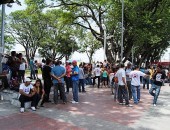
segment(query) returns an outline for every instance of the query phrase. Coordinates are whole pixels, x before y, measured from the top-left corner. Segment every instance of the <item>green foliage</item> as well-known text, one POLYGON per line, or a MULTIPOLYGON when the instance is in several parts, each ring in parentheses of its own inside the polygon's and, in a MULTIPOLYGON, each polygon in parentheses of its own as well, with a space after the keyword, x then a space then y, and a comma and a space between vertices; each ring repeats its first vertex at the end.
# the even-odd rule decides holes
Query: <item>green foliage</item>
POLYGON ((89 33, 84 33, 82 37, 81 35, 80 45, 80 49, 79 52, 85 52, 87 55, 89 59, 90 64, 92 61, 92 57, 96 51, 97 50, 102 47, 102 46, 101 42, 97 41, 93 35, 92 36, 91 32, 87 32, 89 33))

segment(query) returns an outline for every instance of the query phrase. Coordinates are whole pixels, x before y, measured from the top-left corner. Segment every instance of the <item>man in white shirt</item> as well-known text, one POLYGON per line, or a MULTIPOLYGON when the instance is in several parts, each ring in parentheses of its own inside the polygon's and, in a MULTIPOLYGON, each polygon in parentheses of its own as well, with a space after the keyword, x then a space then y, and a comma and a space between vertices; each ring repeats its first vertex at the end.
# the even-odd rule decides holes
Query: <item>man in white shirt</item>
POLYGON ((118 94, 119 104, 122 105, 123 105, 123 95, 124 97, 126 102, 125 105, 129 107, 133 106, 129 104, 128 90, 126 82, 126 76, 124 66, 124 64, 121 64, 120 67, 115 76, 116 77, 118 78, 118 83, 119 87, 118 90, 118 94))
POLYGON ((145 77, 149 76, 144 73, 140 71, 139 72, 139 68, 140 67, 136 66, 134 67, 134 71, 131 71, 129 75, 129 78, 131 78, 131 87, 133 99, 135 104, 139 104, 138 103, 140 99, 140 76, 145 77))
POLYGON ((94 70, 94 73, 95 77, 93 79, 93 87, 95 84, 95 80, 97 77, 98 81, 98 89, 100 85, 100 82, 101 70, 98 64, 97 66, 94 70))
POLYGON ((23 83, 20 85, 19 92, 20 93, 19 100, 21 102, 21 106, 20 111, 22 114, 24 112, 24 108, 25 102, 32 101, 31 104, 31 109, 34 111, 36 111, 35 105, 36 105, 37 98, 35 93, 34 92, 32 84, 30 84, 31 80, 28 78, 26 78, 25 81, 25 83, 23 83))

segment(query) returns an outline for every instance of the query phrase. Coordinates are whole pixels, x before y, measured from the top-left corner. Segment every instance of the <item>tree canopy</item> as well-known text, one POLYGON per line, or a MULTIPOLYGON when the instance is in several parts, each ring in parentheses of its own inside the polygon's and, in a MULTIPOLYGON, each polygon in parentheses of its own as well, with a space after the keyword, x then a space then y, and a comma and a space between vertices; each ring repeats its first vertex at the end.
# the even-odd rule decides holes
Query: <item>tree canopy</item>
MULTIPOLYGON (((17 42, 24 46, 29 59, 30 56, 34 56, 35 52, 39 47, 40 54, 44 57, 49 56, 54 59, 58 56, 59 59, 65 56, 69 57, 73 51, 80 49, 80 51, 88 52, 91 56, 95 50, 92 51, 93 45, 98 45, 94 48, 99 49, 100 45, 104 46, 104 28, 103 23, 106 27, 107 39, 106 50, 106 54, 108 61, 115 62, 120 55, 121 51, 121 30, 120 26, 121 22, 122 0, 50 0, 55 4, 50 4, 44 0, 25 0, 27 7, 24 11, 16 11, 10 14, 9 21, 9 32, 17 42), (81 40, 78 38, 82 35, 84 35, 81 40), (92 35, 86 35, 89 31, 92 35), (82 45, 79 49, 78 44, 82 45), (89 50, 85 49, 89 48, 89 50)), ((159 60, 165 49, 169 46, 170 36, 169 34, 170 30, 170 0, 124 0, 124 23, 123 21, 124 31, 123 33, 124 37, 123 41, 124 49, 123 56, 127 59, 132 57, 131 53, 132 47, 135 48, 135 57, 134 61, 136 64, 140 64, 145 61, 149 63, 155 60, 159 60)))

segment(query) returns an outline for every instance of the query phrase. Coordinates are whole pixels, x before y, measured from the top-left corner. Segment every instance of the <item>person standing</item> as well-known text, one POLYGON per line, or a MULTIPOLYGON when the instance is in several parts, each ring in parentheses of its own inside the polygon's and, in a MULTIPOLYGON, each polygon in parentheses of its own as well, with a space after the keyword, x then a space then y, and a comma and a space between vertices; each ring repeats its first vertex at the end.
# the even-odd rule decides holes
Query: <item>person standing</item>
POLYGON ((86 92, 85 89, 85 84, 84 86, 85 82, 84 84, 85 76, 83 68, 83 65, 81 63, 79 66, 79 92, 86 92), (82 86, 82 90, 81 88, 82 86))
POLYGON ((45 98, 45 102, 52 102, 49 100, 49 96, 51 89, 52 84, 51 75, 51 67, 52 61, 50 59, 46 59, 46 65, 44 65, 42 72, 43 72, 42 75, 44 82, 44 86, 45 96, 46 94, 45 98))
POLYGON ((100 80, 101 76, 100 78, 101 74, 101 70, 98 64, 97 66, 94 70, 93 72, 95 76, 93 79, 93 88, 95 84, 95 80, 97 77, 98 81, 98 89, 100 85, 100 80))
MULTIPOLYGON (((149 82, 150 78, 148 77, 144 77, 143 80, 143 89, 145 89, 145 83, 147 85, 147 89, 149 89, 149 82)), ((150 75, 149 68, 150 67, 146 67, 145 70, 145 74, 150 75)))
POLYGON ((31 70, 30 75, 31 79, 35 79, 34 80, 36 79, 35 74, 34 61, 34 57, 31 57, 29 64, 30 66, 30 72, 31 70))
POLYGON ((126 82, 126 77, 125 73, 124 64, 121 64, 120 67, 115 76, 116 77, 118 78, 118 86, 119 84, 118 91, 118 96, 119 104, 122 105, 123 105, 123 95, 125 99, 126 104, 125 102, 125 105, 128 107, 132 107, 131 103, 130 105, 129 103, 128 90, 126 82))
POLYGON ((126 80, 128 89, 129 99, 129 100, 132 99, 132 95, 131 86, 131 78, 130 80, 129 75, 132 70, 131 66, 132 68, 131 63, 128 63, 126 69, 125 68, 126 76, 126 80))
POLYGON ((134 66, 134 70, 130 72, 129 77, 130 79, 131 77, 131 87, 133 99, 135 104, 139 104, 138 103, 140 100, 140 76, 145 77, 146 77, 148 76, 144 73, 140 71, 139 72, 139 67, 138 66, 134 66))
POLYGON ((37 61, 37 59, 36 61, 35 59, 34 68, 36 79, 38 79, 38 71, 39 65, 37 61))
POLYGON ((107 69, 106 67, 102 68, 104 69, 102 73, 102 81, 104 86, 106 87, 107 83, 108 74, 107 69))
POLYGON ((17 59, 17 55, 16 51, 11 51, 11 57, 10 55, 7 62, 7 66, 8 65, 11 72, 11 76, 10 79, 14 79, 18 78, 19 64, 21 64, 21 61, 18 57, 17 59))
POLYGON ((60 61, 56 61, 58 62, 55 62, 55 67, 53 67, 51 71, 51 75, 53 79, 54 91, 54 103, 57 104, 58 104, 58 89, 60 92, 61 99, 62 99, 64 104, 66 104, 67 100, 66 101, 65 89, 64 84, 65 68, 61 66, 60 65, 60 61))
POLYGON ((72 87, 71 73, 72 71, 70 64, 71 63, 66 62, 66 93, 69 93, 69 88, 72 87))
POLYGON ((79 69, 77 65, 77 61, 74 60, 72 63, 73 66, 72 71, 72 78, 73 92, 73 99, 72 103, 75 104, 73 103, 78 103, 79 101, 78 95, 79 81, 79 69))
POLYGON ((165 80, 165 75, 162 71, 162 66, 160 65, 158 65, 156 69, 156 71, 153 75, 153 83, 149 91, 150 94, 154 97, 153 102, 153 106, 156 106, 158 97, 161 89, 161 87, 163 84, 164 78, 165 80))
POLYGON ((23 82, 24 82, 25 77, 26 63, 25 59, 23 57, 21 61, 22 63, 20 65, 19 70, 19 74, 18 72, 19 78, 20 83, 23 82))
POLYGON ((153 83, 153 78, 152 80, 153 77, 154 72, 155 74, 155 70, 152 65, 149 70, 150 76, 149 75, 151 86, 153 83))

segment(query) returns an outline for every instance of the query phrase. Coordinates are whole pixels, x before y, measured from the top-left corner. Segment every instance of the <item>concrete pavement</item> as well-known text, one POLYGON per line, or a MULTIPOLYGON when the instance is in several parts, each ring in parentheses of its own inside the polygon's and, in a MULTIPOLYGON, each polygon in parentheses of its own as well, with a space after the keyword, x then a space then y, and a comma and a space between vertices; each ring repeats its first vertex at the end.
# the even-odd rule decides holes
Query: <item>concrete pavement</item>
MULTIPOLYGON (((110 92, 110 88, 87 88, 87 93, 79 93, 80 99, 79 104, 72 104, 69 102, 65 105, 62 102, 57 105, 50 103, 46 103, 44 108, 39 108, 36 112, 32 112, 30 109, 26 109, 26 113, 20 113, 18 108, 13 106, 7 101, 0 101, 0 130, 162 130, 170 130, 169 124, 170 118, 170 88, 168 84, 165 85, 167 86, 163 86, 158 100, 158 105, 155 107, 152 106, 152 96, 150 96, 147 89, 141 89, 141 102, 137 105, 132 106, 134 107, 128 107, 120 105, 116 102, 114 102, 114 98, 110 92)), ((72 93, 71 92, 67 95, 68 101, 71 101, 72 97, 72 93)), ((130 104, 133 104, 132 100, 130 104)))

